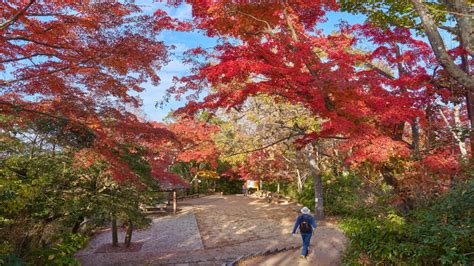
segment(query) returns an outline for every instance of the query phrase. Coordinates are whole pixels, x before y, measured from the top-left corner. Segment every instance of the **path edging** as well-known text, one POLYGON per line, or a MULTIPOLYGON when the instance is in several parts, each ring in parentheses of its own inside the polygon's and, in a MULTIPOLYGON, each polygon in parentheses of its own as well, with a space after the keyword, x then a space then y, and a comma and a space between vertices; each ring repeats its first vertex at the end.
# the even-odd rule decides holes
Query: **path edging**
POLYGON ((237 265, 245 260, 255 257, 262 256, 264 256, 279 253, 300 248, 300 245, 291 245, 291 246, 280 248, 275 248, 246 255, 240 256, 233 261, 225 264, 222 265, 224 266, 232 266, 237 265))

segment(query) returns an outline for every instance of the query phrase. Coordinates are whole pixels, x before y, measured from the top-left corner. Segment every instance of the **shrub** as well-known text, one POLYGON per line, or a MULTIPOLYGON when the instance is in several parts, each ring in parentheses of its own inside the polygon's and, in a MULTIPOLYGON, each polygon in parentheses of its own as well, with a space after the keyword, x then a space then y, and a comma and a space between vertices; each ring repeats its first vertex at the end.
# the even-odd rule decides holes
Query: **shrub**
POLYGON ((85 247, 89 238, 85 235, 77 233, 69 233, 61 235, 57 241, 48 249, 42 249, 37 252, 38 263, 42 264, 51 265, 80 265, 79 261, 73 255, 79 250, 85 247))
POLYGON ((445 195, 430 200, 419 205, 405 218, 400 216, 392 209, 387 207, 386 212, 375 215, 369 213, 346 216, 341 222, 341 228, 350 239, 350 246, 346 253, 345 264, 371 264, 378 263, 391 264, 440 265, 466 265, 472 261, 474 241, 474 180, 470 180, 460 184, 445 195))

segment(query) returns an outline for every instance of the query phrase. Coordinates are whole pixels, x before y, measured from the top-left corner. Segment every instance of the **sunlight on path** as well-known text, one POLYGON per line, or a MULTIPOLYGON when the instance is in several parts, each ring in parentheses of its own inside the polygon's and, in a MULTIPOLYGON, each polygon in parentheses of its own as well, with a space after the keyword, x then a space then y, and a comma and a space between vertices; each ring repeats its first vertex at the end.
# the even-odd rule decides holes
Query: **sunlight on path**
MULTIPOLYGON (((160 253, 179 252, 202 249, 203 245, 201 239, 194 214, 191 211, 180 215, 154 218, 151 227, 145 230, 137 230, 133 235, 132 239, 134 243, 138 243, 143 242, 143 246, 138 252, 116 253, 95 253, 98 247, 111 242, 111 234, 110 230, 95 235, 89 244, 88 248, 77 253, 77 256, 84 265, 101 265, 126 263, 128 261, 145 260, 151 254, 160 253)), ((124 240, 124 231, 119 232, 119 241, 124 240)))
MULTIPOLYGON (((301 245, 300 237, 292 237, 291 232, 294 220, 298 214, 300 207, 293 203, 280 205, 268 203, 260 199, 244 197, 240 195, 223 196, 215 195, 194 199, 189 199, 179 203, 183 211, 180 215, 155 218, 150 228, 134 233, 133 242, 144 242, 142 248, 135 252, 97 253, 97 248, 112 241, 110 231, 95 235, 86 249, 79 252, 77 256, 84 265, 172 265, 176 264, 189 265, 219 265, 233 261, 239 258, 262 252, 293 247, 301 245)), ((340 252, 344 248, 345 238, 334 225, 321 225, 312 241, 315 248, 314 254, 334 254, 325 258, 330 262, 339 262, 340 252)), ((253 260, 259 259, 259 264, 270 260, 268 265, 275 265, 279 263, 279 255, 289 253, 283 259, 279 265, 294 265, 299 256, 297 251, 292 250, 270 256, 258 257, 253 260)), ((122 232, 119 236, 120 241, 124 237, 122 232)), ((312 263, 303 265, 317 265, 312 263)), ((334 265, 330 263, 320 265, 334 265)))

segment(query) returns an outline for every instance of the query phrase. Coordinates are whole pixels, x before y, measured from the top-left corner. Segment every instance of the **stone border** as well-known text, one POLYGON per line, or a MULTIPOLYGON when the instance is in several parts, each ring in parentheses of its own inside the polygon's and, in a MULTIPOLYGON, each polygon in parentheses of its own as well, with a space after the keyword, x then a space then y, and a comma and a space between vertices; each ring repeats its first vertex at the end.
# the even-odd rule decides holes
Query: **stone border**
POLYGON ((276 248, 251 254, 238 257, 238 258, 231 262, 222 265, 225 266, 231 266, 238 265, 242 262, 248 259, 255 258, 253 257, 265 256, 274 254, 291 250, 299 249, 301 245, 292 245, 292 246, 280 248, 276 248))

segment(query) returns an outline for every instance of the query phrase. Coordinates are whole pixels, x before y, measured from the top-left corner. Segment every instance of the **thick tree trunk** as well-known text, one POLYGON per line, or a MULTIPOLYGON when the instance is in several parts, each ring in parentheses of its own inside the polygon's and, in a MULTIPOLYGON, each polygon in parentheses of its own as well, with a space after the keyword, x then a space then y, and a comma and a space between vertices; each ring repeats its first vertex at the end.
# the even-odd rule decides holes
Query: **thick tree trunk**
POLYGON ((112 221, 111 219, 112 225, 112 245, 113 247, 117 247, 118 245, 118 240, 117 223, 116 216, 114 215, 112 215, 112 221))
POLYGON ((133 229, 133 224, 131 219, 128 219, 128 224, 126 233, 124 243, 127 248, 130 246, 132 237, 133 229))
POLYGON ((471 160, 473 160, 474 162, 474 92, 467 92, 466 95, 466 101, 469 119, 470 121, 470 135, 469 140, 470 140, 471 160))
MULTIPOLYGON (((449 75, 459 83, 465 87, 467 92, 474 92, 474 77, 467 73, 457 65, 448 53, 445 46, 444 42, 437 28, 436 22, 434 20, 422 0, 411 0, 421 20, 424 29, 435 55, 437 59, 449 75)), ((466 1, 460 0, 455 0, 461 5, 465 5, 466 1)), ((464 47, 468 47, 467 45, 464 47)))
POLYGON ((324 207, 323 192, 321 175, 319 174, 315 174, 314 177, 314 181, 315 201, 315 208, 314 215, 317 220, 325 220, 324 207))
MULTIPOLYGON (((466 106, 468 113, 468 118, 470 122, 470 131, 469 135, 471 155, 471 160, 474 164, 474 92, 470 90, 466 91, 466 106)), ((466 73, 470 73, 469 60, 468 56, 465 52, 462 56, 462 62, 463 68, 466 73)), ((465 46, 464 42, 460 42, 462 46, 465 46)))
POLYGON ((318 163, 315 158, 315 154, 317 156, 315 149, 312 144, 308 144, 306 148, 306 156, 309 168, 314 179, 315 206, 314 211, 314 217, 318 220, 325 220, 324 209, 323 188, 320 169, 318 163))

